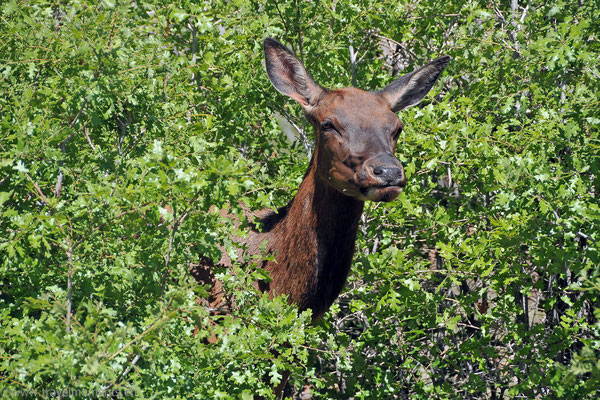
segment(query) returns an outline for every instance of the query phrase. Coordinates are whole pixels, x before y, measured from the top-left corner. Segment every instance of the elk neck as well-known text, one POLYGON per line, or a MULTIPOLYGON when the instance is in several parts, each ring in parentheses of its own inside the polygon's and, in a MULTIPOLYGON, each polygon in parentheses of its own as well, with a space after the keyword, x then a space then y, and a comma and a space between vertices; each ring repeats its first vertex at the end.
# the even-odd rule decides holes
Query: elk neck
POLYGON ((277 212, 262 218, 264 234, 268 235, 270 252, 276 253, 276 263, 269 263, 264 267, 270 271, 273 280, 268 287, 277 294, 288 293, 291 301, 297 304, 301 310, 312 308, 313 318, 317 318, 327 310, 340 293, 347 279, 353 255, 359 220, 363 210, 364 202, 343 194, 322 179, 316 172, 316 163, 314 157, 293 201, 277 212))

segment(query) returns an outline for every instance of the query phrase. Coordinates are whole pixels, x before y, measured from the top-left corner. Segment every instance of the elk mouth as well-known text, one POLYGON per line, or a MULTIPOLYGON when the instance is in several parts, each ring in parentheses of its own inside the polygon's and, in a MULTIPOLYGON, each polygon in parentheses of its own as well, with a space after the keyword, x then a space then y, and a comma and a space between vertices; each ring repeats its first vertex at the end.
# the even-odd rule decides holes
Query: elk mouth
POLYGON ((402 190, 403 185, 383 185, 381 186, 375 186, 363 187, 359 189, 363 197, 367 200, 378 202, 389 202, 395 200, 402 190))

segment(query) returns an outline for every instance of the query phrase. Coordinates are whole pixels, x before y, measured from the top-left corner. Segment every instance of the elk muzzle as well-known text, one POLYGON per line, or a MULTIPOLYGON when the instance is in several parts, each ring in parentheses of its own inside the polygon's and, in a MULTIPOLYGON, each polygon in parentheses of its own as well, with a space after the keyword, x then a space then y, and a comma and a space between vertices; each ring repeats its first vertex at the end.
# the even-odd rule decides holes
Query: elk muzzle
POLYGON ((363 166, 358 174, 358 179, 360 183, 360 192, 367 200, 388 202, 394 200, 399 194, 401 190, 406 184, 406 179, 403 167, 397 159, 391 154, 384 153, 376 156, 367 161, 363 166))

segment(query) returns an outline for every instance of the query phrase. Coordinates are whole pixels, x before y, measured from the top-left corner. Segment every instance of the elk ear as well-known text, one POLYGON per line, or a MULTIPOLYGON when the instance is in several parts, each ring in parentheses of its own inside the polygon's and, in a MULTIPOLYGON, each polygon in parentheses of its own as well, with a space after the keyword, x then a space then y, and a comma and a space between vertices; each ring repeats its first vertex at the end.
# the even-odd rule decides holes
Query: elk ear
POLYGON ((417 104, 425 97, 435 83, 438 77, 450 60, 450 56, 443 56, 433 61, 421 68, 409 74, 404 75, 377 92, 385 98, 391 106, 392 111, 396 112, 417 104))
POLYGON ((301 61, 295 56, 293 52, 276 40, 271 38, 266 38, 263 43, 266 62, 266 68, 268 76, 274 87, 281 93, 290 97, 298 102, 305 108, 315 104, 323 89, 317 84, 307 72, 301 61))

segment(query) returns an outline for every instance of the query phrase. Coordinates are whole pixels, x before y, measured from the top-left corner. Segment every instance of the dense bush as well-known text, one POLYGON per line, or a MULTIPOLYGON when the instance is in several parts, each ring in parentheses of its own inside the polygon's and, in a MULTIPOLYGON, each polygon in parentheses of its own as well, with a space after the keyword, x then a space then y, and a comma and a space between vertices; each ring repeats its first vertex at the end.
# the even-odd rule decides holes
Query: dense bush
POLYGON ((0 216, 0 391, 4 398, 51 397, 65 389, 77 398, 95 398, 112 389, 137 398, 266 398, 285 370, 292 370, 292 395, 296 396, 309 384, 313 398, 596 398, 600 387, 599 263, 600 113, 600 29, 595 1, 505 2, 469 0, 456 2, 318 1, 97 2, 11 0, 0 5, 0 216), (445 53, 454 58, 429 97, 420 105, 401 113, 405 126, 396 154, 405 166, 410 183, 395 203, 368 205, 361 226, 353 270, 348 286, 330 312, 316 325, 281 298, 271 300, 255 292, 251 284, 262 274, 248 266, 236 274, 218 271, 238 309, 228 316, 213 316, 197 300, 207 293, 189 277, 189 268, 202 257, 219 259, 221 247, 234 251, 232 236, 246 234, 217 212, 225 208, 240 217, 240 200, 253 209, 284 205, 293 195, 307 165, 312 133, 297 106, 271 89, 262 65, 261 40, 275 36, 295 50, 318 82, 331 86, 384 87, 392 78, 445 53), (300 141, 289 144, 273 116, 275 111, 300 129, 300 141), (216 345, 205 342, 214 333, 220 338, 216 345))

